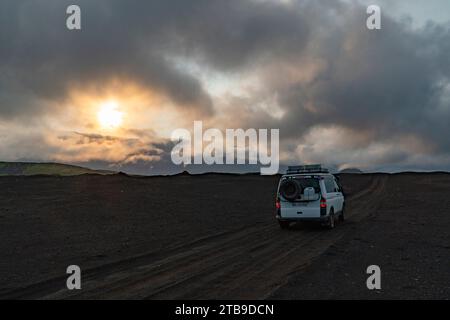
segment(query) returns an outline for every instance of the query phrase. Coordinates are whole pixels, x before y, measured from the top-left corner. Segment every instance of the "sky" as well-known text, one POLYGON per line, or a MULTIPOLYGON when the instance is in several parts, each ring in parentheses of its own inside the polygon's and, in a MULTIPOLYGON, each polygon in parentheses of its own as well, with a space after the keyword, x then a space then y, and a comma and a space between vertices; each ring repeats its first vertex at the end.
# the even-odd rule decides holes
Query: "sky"
MULTIPOLYGON (((365 171, 450 170, 450 2, 446 0, 419 1, 312 0, 192 0, 153 1, 89 0, 0 0, 0 161, 30 161, 59 162, 147 175, 181 172, 185 169, 172 163, 170 156, 174 143, 169 137, 176 128, 192 129, 194 120, 202 120, 205 128, 280 129, 280 161, 283 166, 291 164, 320 163, 338 169, 357 167, 365 171), (366 8, 371 3, 381 7, 381 30, 368 30, 366 8), (81 30, 68 30, 66 8, 74 3, 81 8, 81 30)), ((254 171, 254 166, 212 166, 189 166, 190 171, 254 171)))

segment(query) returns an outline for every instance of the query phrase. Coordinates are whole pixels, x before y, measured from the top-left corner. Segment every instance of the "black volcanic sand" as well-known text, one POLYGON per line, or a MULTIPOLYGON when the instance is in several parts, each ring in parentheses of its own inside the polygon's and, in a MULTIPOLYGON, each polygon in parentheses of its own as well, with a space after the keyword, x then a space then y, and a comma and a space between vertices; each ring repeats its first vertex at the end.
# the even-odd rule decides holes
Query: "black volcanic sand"
POLYGON ((198 176, 151 177, 145 178, 120 175, 105 176, 87 175, 72 177, 0 177, 0 298, 65 298, 65 270, 68 265, 75 264, 82 268, 83 282, 80 298, 268 298, 294 299, 325 298, 450 298, 450 174, 342 175, 341 179, 347 196, 349 209, 347 222, 330 231, 307 225, 298 225, 286 231, 279 228, 273 216, 275 193, 279 177, 243 176, 209 174, 198 176), (382 291, 372 292, 365 287, 365 268, 371 264, 379 264, 382 270, 382 291))
POLYGON ((405 173, 390 176, 385 188, 385 193, 375 214, 359 224, 352 225, 350 231, 304 270, 290 278, 289 283, 270 296, 274 299, 450 299, 450 174, 425 174, 405 173), (370 265, 378 265, 381 269, 381 290, 368 290, 366 284, 366 268, 370 265))
POLYGON ((166 247, 187 242, 216 233, 260 222, 274 223, 273 210, 278 177, 245 176, 241 178, 235 175, 213 175, 135 178, 124 175, 101 176, 87 175, 68 177, 0 177, 0 252, 2 258, 0 262, 0 289, 18 287, 44 279, 64 274, 67 266, 73 263, 85 268, 155 250, 164 251, 166 247))

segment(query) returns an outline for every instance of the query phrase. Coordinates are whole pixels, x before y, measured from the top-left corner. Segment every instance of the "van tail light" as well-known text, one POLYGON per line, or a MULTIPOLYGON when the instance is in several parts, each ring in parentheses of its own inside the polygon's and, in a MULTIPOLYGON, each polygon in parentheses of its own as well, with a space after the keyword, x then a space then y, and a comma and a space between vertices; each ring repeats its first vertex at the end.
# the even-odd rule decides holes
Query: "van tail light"
POLYGON ((281 208, 281 204, 279 199, 276 199, 276 209, 280 209, 281 208))
POLYGON ((320 207, 322 208, 326 208, 327 206, 326 199, 322 197, 320 201, 320 207))

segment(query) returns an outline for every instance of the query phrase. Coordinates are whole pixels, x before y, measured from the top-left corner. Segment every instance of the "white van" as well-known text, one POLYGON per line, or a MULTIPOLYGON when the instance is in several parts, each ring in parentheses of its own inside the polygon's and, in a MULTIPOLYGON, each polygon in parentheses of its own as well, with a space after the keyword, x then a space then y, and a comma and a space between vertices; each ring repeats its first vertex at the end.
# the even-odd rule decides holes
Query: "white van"
POLYGON ((316 221, 331 229, 335 227, 335 220, 344 221, 344 215, 345 201, 342 188, 339 183, 338 179, 327 170, 320 165, 307 165, 303 166, 295 166, 289 167, 286 174, 281 177, 278 187, 276 202, 276 217, 282 229, 288 228, 291 222, 304 221, 316 221))

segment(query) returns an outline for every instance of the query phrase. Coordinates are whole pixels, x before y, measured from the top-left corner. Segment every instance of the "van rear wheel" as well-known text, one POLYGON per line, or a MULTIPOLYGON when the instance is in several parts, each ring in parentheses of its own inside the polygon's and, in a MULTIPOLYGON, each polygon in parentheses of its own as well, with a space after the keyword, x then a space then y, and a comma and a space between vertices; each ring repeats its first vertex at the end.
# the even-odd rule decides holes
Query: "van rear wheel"
POLYGON ((290 224, 288 221, 279 221, 281 220, 278 221, 281 228, 282 229, 288 229, 290 224))
POLYGON ((344 212, 344 208, 343 207, 341 214, 339 216, 339 220, 340 222, 344 222, 345 220, 344 212))
POLYGON ((334 229, 335 227, 335 217, 333 212, 330 212, 329 220, 328 222, 328 226, 327 224, 328 229, 334 229))

